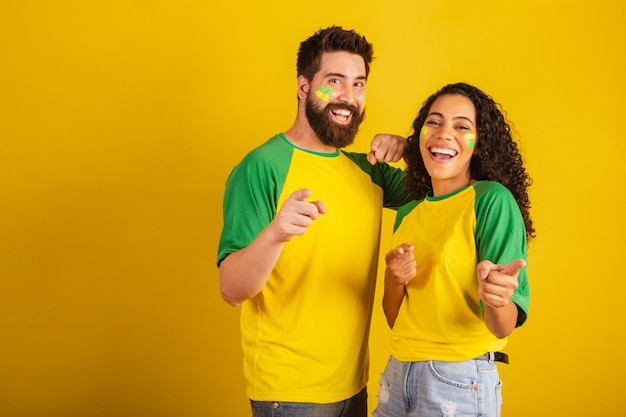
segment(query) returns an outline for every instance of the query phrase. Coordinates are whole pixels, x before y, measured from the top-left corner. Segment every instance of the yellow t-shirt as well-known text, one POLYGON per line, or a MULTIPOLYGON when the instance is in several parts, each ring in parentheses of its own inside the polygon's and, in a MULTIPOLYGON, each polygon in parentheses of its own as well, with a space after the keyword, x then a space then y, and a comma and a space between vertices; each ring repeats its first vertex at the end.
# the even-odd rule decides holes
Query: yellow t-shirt
POLYGON ((313 192, 308 201, 323 200, 327 211, 314 221, 304 235, 295 237, 285 245, 280 257, 263 290, 255 297, 243 303, 241 313, 241 325, 247 393, 252 400, 329 403, 343 400, 357 394, 368 382, 368 339, 377 270, 382 206, 397 207, 408 200, 408 194, 401 183, 403 176, 401 170, 380 163, 373 167, 365 160, 365 155, 340 152, 325 154, 314 153, 295 148, 282 135, 278 135, 249 155, 235 168, 228 181, 224 207, 225 222, 218 259, 248 244, 274 216, 291 193, 301 188, 308 188, 313 192))
MULTIPOLYGON (((405 286, 406 292, 392 331, 391 353, 396 359, 406 362, 431 360, 446 361, 460 361, 472 359, 487 352, 501 350, 507 344, 507 339, 498 339, 487 329, 482 316, 482 306, 478 295, 477 262, 487 259, 497 264, 507 264, 518 258, 527 259, 526 235, 523 219, 513 196, 503 185, 491 181, 480 181, 447 196, 433 197, 410 203, 399 209, 391 248, 406 243, 413 244, 418 274, 405 286)), ((512 298, 521 311, 517 325, 524 323, 528 313, 529 289, 525 267, 518 276, 519 286, 512 298)))

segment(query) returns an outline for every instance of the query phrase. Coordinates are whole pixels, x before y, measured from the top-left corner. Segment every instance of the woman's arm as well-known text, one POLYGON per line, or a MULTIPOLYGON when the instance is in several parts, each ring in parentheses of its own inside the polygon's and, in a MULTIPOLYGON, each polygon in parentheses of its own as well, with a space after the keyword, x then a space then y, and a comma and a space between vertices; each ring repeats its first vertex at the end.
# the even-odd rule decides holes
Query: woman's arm
POLYGON ((383 308, 389 327, 393 328, 396 319, 403 299, 405 294, 405 286, 416 274, 416 264, 413 253, 414 246, 405 243, 389 252, 385 256, 386 265, 385 274, 385 280, 383 300, 383 308))
POLYGON ((515 303, 511 299, 518 286, 518 277, 520 270, 526 266, 526 262, 522 259, 518 259, 506 265, 497 265, 487 261, 480 262, 477 267, 477 272, 479 283, 478 294, 484 305, 484 319, 488 329, 497 337, 501 339, 508 336, 515 328, 518 317, 518 309, 515 303))

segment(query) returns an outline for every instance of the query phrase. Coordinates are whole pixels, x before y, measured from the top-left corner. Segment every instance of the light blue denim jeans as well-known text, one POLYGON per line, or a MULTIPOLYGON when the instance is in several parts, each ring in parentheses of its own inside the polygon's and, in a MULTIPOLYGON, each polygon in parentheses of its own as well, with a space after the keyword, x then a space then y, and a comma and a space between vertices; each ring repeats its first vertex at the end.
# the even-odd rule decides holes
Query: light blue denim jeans
POLYGON ((391 356, 381 377, 378 398, 378 404, 373 413, 375 417, 434 417, 438 416, 447 417, 500 417, 502 402, 501 384, 497 367, 493 360, 471 360, 459 362, 426 361, 420 362, 401 362, 391 356))
POLYGON ((367 417, 367 392, 365 387, 361 392, 346 400, 334 403, 325 404, 294 402, 251 401, 252 413, 253 417, 367 417))

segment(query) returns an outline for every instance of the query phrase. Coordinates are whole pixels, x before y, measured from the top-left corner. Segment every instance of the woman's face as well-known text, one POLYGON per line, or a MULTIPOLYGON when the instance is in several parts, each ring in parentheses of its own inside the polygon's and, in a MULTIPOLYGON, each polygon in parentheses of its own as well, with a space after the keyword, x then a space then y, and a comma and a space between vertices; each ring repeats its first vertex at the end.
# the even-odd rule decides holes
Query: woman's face
POLYGON ((433 187, 433 195, 438 196, 448 194, 471 183, 470 172, 470 162, 478 139, 476 121, 476 111, 472 101, 463 95, 449 94, 437 98, 431 107, 420 133, 420 149, 424 164, 431 178, 433 187))

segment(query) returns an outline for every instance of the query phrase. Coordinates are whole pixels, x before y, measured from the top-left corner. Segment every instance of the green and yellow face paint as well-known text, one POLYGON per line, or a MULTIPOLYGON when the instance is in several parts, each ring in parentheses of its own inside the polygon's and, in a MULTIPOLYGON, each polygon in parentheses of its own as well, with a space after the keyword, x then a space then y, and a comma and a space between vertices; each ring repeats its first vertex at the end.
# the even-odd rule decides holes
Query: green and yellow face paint
POLYGON ((464 139, 467 141, 467 145, 470 149, 474 147, 476 144, 476 135, 472 133, 465 133, 464 135, 464 139))
POLYGON ((424 127, 423 125, 420 132, 419 141, 420 143, 423 142, 424 138, 424 135, 427 134, 428 130, 428 127, 424 125, 424 127))
POLYGON ((327 102, 331 99, 329 98, 334 95, 335 91, 330 88, 326 86, 320 86, 315 92, 316 96, 322 100, 322 101, 327 102))

